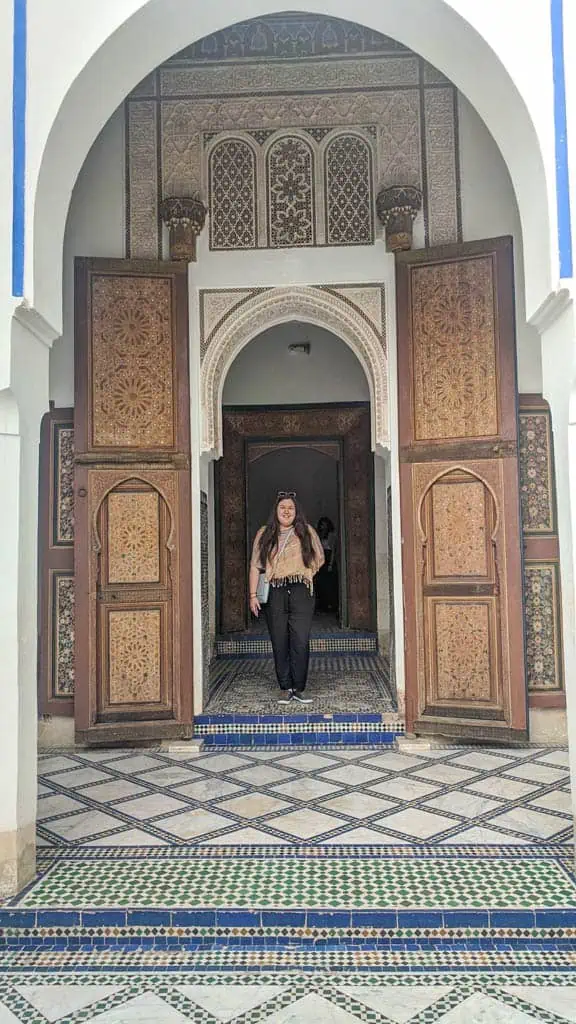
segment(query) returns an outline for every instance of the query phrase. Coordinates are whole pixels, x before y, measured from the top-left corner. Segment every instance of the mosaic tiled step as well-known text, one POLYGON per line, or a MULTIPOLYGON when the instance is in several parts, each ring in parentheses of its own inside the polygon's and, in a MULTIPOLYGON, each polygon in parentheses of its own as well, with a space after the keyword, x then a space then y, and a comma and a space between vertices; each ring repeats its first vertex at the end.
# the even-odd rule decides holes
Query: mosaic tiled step
MULTIPOLYGON (((339 630, 333 632, 325 631, 311 634, 310 643, 311 654, 359 654, 376 653, 378 649, 377 635, 370 632, 339 630)), ((217 657, 271 657, 272 647, 267 633, 245 633, 223 636, 216 639, 215 649, 217 657)))
POLYGON ((109 947, 30 949, 5 949, 0 960, 0 976, 5 983, 11 971, 18 971, 17 982, 34 984, 57 972, 74 972, 74 983, 118 983, 124 972, 130 972, 130 982, 145 980, 147 987, 157 978, 165 985, 168 972, 173 983, 179 983, 178 971, 186 971, 181 983, 190 982, 190 972, 221 972, 232 982, 237 975, 230 972, 248 972, 252 984, 260 978, 266 983, 274 983, 277 971, 281 973, 277 981, 292 987, 297 980, 292 972, 304 969, 318 979, 318 972, 325 971, 344 980, 346 971, 354 971, 352 980, 357 984, 360 973, 364 984, 376 983, 380 970, 395 984, 421 985, 455 981, 454 971, 462 971, 466 979, 477 989, 484 975, 496 969, 500 985, 518 983, 518 973, 529 973, 531 986, 564 985, 573 981, 576 968, 576 949, 543 950, 539 947, 519 950, 504 948, 490 952, 476 948, 420 950, 398 948, 393 950, 360 950, 346 948, 326 950, 291 948, 256 949, 239 946, 197 950, 182 948, 139 948, 129 949, 109 947), (404 971, 410 971, 409 978, 405 980, 404 971))
POLYGON ((260 715, 226 714, 199 715, 195 720, 194 730, 196 736, 203 739, 205 745, 216 746, 289 746, 337 744, 393 744, 397 736, 404 734, 404 722, 396 715, 366 714, 301 714, 294 713, 283 715, 264 714, 260 715))
POLYGON ((223 858, 183 860, 177 857, 146 860, 111 857, 104 860, 58 860, 17 901, 20 908, 88 909, 215 909, 222 913, 234 910, 251 912, 281 909, 312 911, 377 911, 473 909, 538 910, 576 910, 576 879, 554 858, 539 857, 513 861, 479 856, 465 860, 445 858, 397 859, 385 855, 369 858, 348 857, 330 858, 286 858, 266 852, 258 857, 228 856, 223 858))
POLYGON ((0 948, 21 948, 58 942, 62 948, 73 945, 150 947, 167 945, 191 950, 242 944, 256 950, 292 946, 317 949, 384 950, 401 948, 406 951, 433 949, 448 945, 461 951, 474 948, 492 952, 504 948, 529 949, 536 945, 540 948, 576 950, 576 910, 431 910, 382 911, 185 909, 97 909, 0 910, 0 948))

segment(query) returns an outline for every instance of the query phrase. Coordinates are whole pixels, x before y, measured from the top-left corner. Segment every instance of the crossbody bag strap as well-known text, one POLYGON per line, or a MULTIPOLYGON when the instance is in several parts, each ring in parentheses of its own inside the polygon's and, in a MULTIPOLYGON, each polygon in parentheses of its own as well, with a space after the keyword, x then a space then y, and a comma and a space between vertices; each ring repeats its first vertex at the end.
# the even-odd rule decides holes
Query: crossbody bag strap
POLYGON ((285 537, 281 548, 279 548, 278 552, 274 561, 272 569, 272 573, 274 573, 276 569, 277 564, 283 553, 291 536, 294 532, 294 528, 291 528, 285 537))

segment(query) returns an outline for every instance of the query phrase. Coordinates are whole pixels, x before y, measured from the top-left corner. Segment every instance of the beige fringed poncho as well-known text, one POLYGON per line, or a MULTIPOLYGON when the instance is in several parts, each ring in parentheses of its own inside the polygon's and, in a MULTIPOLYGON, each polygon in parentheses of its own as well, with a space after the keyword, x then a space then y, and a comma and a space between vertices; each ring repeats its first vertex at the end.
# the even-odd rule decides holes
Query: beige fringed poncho
POLYGON ((250 568, 256 568, 261 572, 265 567, 266 577, 272 586, 280 586, 290 583, 304 583, 313 593, 313 580, 315 575, 324 563, 325 559, 323 548, 316 531, 312 527, 308 526, 312 542, 314 557, 310 566, 306 567, 303 561, 300 540, 293 531, 283 549, 283 540, 287 531, 280 530, 279 546, 282 550, 279 558, 274 551, 265 566, 261 566, 259 546, 265 527, 261 528, 256 535, 253 547, 250 568))

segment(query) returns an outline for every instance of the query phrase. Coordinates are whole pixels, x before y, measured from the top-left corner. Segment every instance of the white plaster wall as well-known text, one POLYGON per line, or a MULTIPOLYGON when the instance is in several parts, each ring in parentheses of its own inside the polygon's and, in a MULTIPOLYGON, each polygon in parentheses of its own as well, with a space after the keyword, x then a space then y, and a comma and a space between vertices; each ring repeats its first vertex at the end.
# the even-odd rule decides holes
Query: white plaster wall
POLYGON ((124 125, 123 110, 119 109, 112 117, 96 141, 80 173, 73 194, 66 228, 64 248, 64 272, 63 335, 54 343, 50 361, 50 397, 58 408, 74 405, 74 258, 78 256, 123 257, 125 252, 124 140, 124 125))
POLYGON ((264 332, 250 343, 234 361, 225 381, 223 397, 223 405, 296 404, 334 402, 369 401, 369 387, 362 367, 348 346, 329 332, 314 325, 293 323, 280 325, 264 332), (289 345, 309 343, 311 347, 309 356, 289 352, 289 345))
MULTIPOLYGON (((0 768, 0 857, 5 857, 2 847, 4 833, 10 834, 18 827, 17 794, 18 756, 18 613, 16 596, 18 587, 19 495, 17 490, 11 502, 6 502, 2 514, 2 535, 0 539, 0 642, 3 653, 3 707, 4 723, 0 768)), ((2 329, 0 333, 0 469, 1 479, 17 487, 20 461, 19 418, 16 400, 8 390, 10 383, 10 325, 13 303, 11 299, 11 244, 12 166, 11 151, 6 144, 0 164, 0 310, 2 329)), ((12 72, 12 5, 4 4, 0 6, 0 65, 10 80, 12 72)), ((11 89, 0 90, 0 131, 3 139, 10 139, 12 130, 11 89)))

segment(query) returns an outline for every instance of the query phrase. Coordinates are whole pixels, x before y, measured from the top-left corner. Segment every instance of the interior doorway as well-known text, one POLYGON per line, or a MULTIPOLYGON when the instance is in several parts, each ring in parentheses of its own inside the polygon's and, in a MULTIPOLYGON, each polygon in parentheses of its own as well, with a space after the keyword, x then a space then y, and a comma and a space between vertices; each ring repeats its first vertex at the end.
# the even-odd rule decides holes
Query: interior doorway
POLYGON ((318 574, 315 582, 316 612, 311 631, 309 686, 314 712, 391 712, 396 708, 388 661, 387 505, 386 498, 389 464, 374 454, 374 411, 367 372, 351 347, 334 333, 308 323, 288 322, 267 329, 239 351, 227 374, 223 391, 221 421, 221 457, 214 463, 213 489, 215 591, 214 596, 214 657, 210 670, 206 709, 210 714, 277 713, 278 696, 269 637, 264 617, 251 618, 248 605, 248 564, 255 534, 267 519, 278 491, 295 491, 312 526, 317 527, 320 519, 327 519, 334 553, 332 571, 318 574))
MULTIPOLYGON (((295 490, 313 527, 323 515, 331 520, 338 543, 335 608, 318 610, 312 626, 309 688, 316 712, 392 712, 395 704, 386 650, 379 649, 377 628, 378 594, 376 575, 376 514, 386 516, 386 494, 384 489, 377 505, 374 482, 374 456, 371 449, 369 403, 223 408, 223 456, 216 466, 216 495, 215 520, 217 543, 219 634, 210 676, 209 713, 274 713, 278 697, 268 635, 264 619, 250 619, 247 598, 249 557, 255 533, 266 520, 278 490, 295 490)), ((317 602, 323 591, 319 573, 315 585, 317 602)))
POLYGON ((312 525, 323 515, 328 516, 339 531, 339 567, 338 626, 376 635, 377 608, 376 603, 374 505, 374 462, 370 441, 370 408, 368 403, 223 409, 224 455, 217 465, 216 525, 217 529, 218 622, 220 635, 245 632, 251 628, 247 596, 249 555, 256 530, 266 521, 277 490, 296 490, 301 496, 312 525), (288 487, 282 473, 289 470, 300 487, 288 487), (325 509, 324 488, 328 493, 332 517, 325 509))
POLYGON ((304 508, 308 521, 317 530, 325 548, 326 561, 315 581, 316 604, 313 629, 332 629, 347 625, 345 548, 341 459, 341 444, 337 441, 312 440, 299 442, 295 440, 249 443, 247 449, 247 505, 248 545, 252 543, 257 531, 267 520, 275 495, 282 490, 295 493, 304 508))

